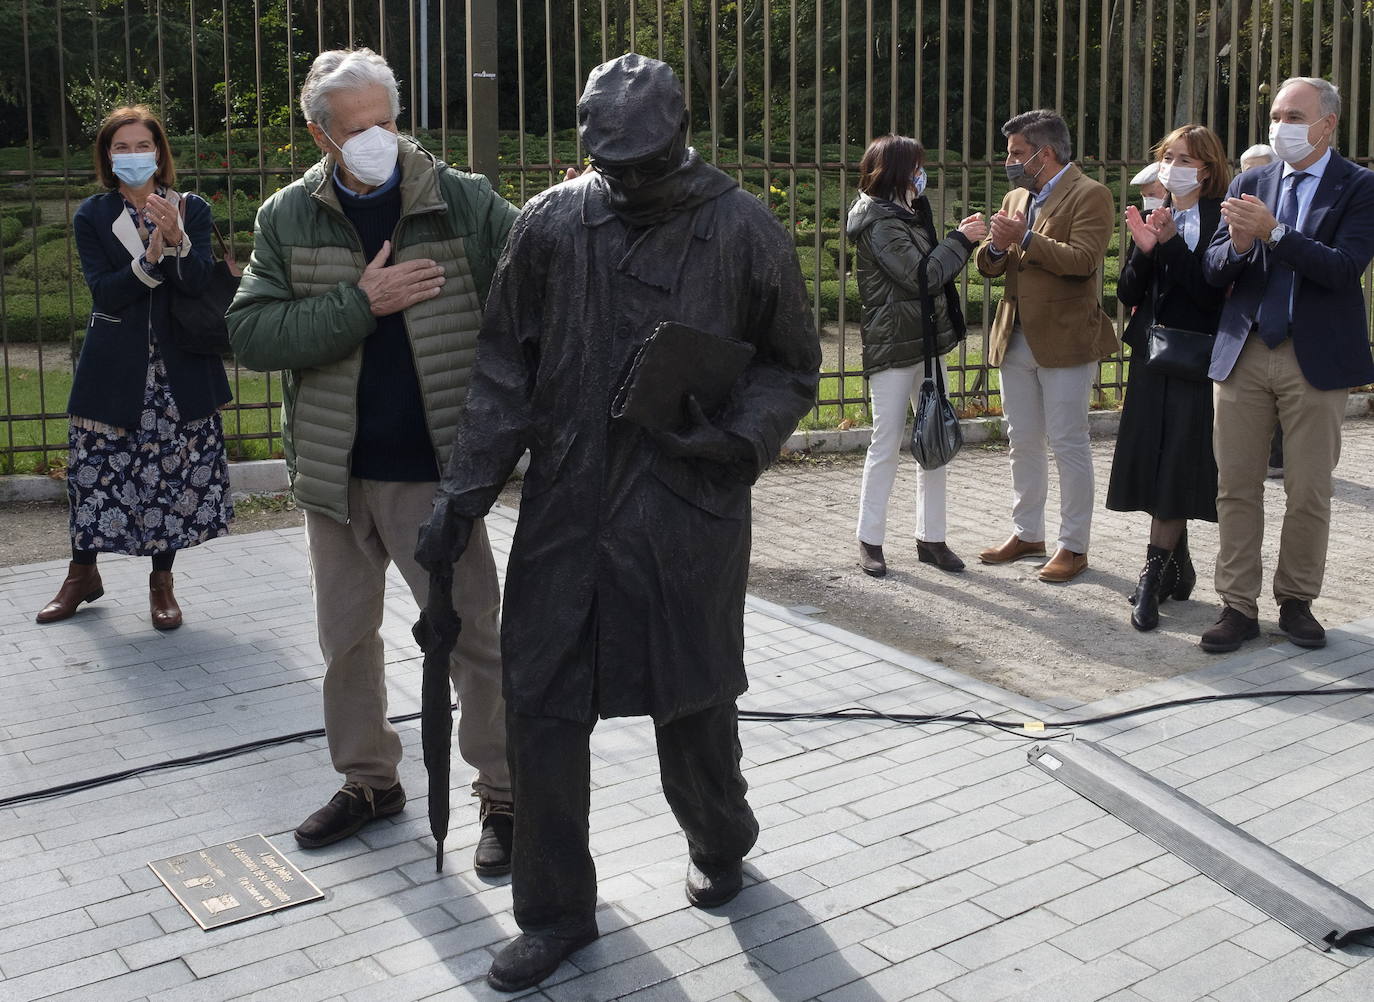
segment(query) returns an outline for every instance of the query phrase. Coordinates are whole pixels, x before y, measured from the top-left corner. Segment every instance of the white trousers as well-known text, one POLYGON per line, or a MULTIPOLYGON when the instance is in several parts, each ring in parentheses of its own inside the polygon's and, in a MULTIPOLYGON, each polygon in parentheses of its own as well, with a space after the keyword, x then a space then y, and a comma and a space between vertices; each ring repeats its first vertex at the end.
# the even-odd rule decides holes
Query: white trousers
MULTIPOLYGON (((857 534, 859 540, 872 545, 883 545, 889 499, 894 484, 908 409, 914 412, 924 375, 924 363, 916 366, 882 370, 869 378, 869 387, 873 418, 871 443, 867 451, 861 490, 857 534)), ((943 542, 946 538, 946 468, 928 471, 917 466, 916 537, 924 542, 943 542)))
POLYGON ((1097 364, 1051 368, 1038 366, 1019 326, 1014 331, 1000 369, 1002 402, 1008 433, 1014 497, 1013 518, 1015 535, 1028 542, 1045 540, 1045 512, 1049 479, 1047 443, 1054 453, 1060 484, 1060 524, 1058 547, 1085 554, 1088 549, 1094 500, 1094 479, 1088 421, 1089 401, 1097 364))

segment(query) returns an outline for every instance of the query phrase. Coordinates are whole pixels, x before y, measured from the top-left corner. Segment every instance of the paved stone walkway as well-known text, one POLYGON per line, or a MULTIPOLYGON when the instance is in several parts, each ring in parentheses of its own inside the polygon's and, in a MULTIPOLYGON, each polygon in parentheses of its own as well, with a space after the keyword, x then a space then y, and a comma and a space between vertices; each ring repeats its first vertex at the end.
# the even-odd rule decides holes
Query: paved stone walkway
MULTIPOLYGON (((979 729, 856 722, 742 723, 747 775, 762 831, 741 896, 716 914, 687 908, 681 890, 686 848, 659 791, 650 724, 631 719, 602 724, 594 735, 593 843, 600 879, 602 937, 529 998, 552 1000, 823 1000, 1211 1002, 1365 1002, 1374 995, 1374 969, 1363 946, 1324 954, 1028 764, 1024 739, 979 729)), ((224 999, 348 1000, 499 999, 481 981, 494 952, 514 931, 507 880, 481 881, 470 869, 477 811, 458 801, 445 875, 434 875, 416 725, 404 725, 403 779, 413 798, 404 813, 324 851, 299 851, 289 833, 337 785, 322 740, 309 740, 0 811, 0 1001, 197 1002, 224 999), (325 899, 208 933, 199 930, 147 867, 147 861, 257 832, 263 833, 326 892, 325 899)), ((320 678, 301 529, 225 538, 186 554, 176 567, 186 626, 160 635, 146 623, 146 564, 117 558, 101 563, 108 595, 66 623, 37 628, 31 614, 62 570, 62 562, 0 569, 0 796, 320 725, 320 678)), ((1276 703, 1225 702, 1174 710, 1083 731, 1364 900, 1374 899, 1374 699, 1304 697, 1276 703)), ((861 703, 884 711, 972 711, 1051 719, 1061 712, 772 604, 751 600, 746 625, 753 686, 745 708, 824 710, 861 703)), ((1079 709, 1086 713, 1186 695, 1374 680, 1374 619, 1339 630, 1323 652, 1270 646, 1079 709)), ((387 645, 393 713, 416 709, 420 660, 407 632, 415 610, 397 579, 388 595, 387 645)), ((489 522, 502 561, 514 523, 499 509, 489 522)))

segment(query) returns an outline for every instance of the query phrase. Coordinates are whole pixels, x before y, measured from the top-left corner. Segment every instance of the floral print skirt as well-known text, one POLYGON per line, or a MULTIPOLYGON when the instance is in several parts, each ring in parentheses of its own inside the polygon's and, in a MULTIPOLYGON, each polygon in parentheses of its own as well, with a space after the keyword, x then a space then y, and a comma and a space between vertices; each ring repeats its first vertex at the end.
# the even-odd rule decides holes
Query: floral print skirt
POLYGON ((218 411, 203 419, 183 422, 170 391, 165 365, 154 344, 150 349, 143 408, 137 429, 117 429, 73 415, 69 433, 70 454, 67 479, 73 545, 76 549, 147 556, 184 548, 227 534, 233 515, 221 418, 218 411))

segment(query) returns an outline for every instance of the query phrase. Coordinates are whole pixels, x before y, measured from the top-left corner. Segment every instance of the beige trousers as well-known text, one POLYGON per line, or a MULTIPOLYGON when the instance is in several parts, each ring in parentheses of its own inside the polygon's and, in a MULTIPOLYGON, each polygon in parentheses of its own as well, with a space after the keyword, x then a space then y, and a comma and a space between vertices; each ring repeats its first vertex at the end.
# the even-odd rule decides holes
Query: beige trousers
POLYGON ((1288 599, 1315 600, 1323 583, 1329 533, 1332 474, 1340 455, 1342 423, 1349 389, 1324 391, 1313 388, 1299 369, 1291 339, 1270 350, 1258 336, 1250 336, 1227 380, 1214 384, 1214 447, 1218 468, 1219 550, 1215 573, 1215 588, 1226 605, 1256 619, 1263 576, 1261 550, 1264 534, 1263 499, 1269 449, 1276 421, 1283 427, 1285 510, 1272 592, 1278 603, 1288 599))
MULTIPOLYGON (((351 479, 348 489, 350 523, 343 525, 326 515, 307 511, 306 527, 319 640, 326 668, 324 683, 324 719, 333 766, 348 780, 381 789, 395 785, 402 753, 400 738, 388 721, 383 642, 380 636, 388 565, 395 563, 417 603, 392 610, 413 623, 428 597, 428 575, 413 558, 419 526, 430 517, 436 484, 351 479)), ((507 762, 499 637, 500 592, 488 537, 482 520, 475 522, 469 546, 455 567, 454 604, 463 626, 450 660, 450 675, 458 695, 457 743, 462 757, 478 771, 472 787, 479 794, 501 801, 510 801, 510 776, 507 762)))

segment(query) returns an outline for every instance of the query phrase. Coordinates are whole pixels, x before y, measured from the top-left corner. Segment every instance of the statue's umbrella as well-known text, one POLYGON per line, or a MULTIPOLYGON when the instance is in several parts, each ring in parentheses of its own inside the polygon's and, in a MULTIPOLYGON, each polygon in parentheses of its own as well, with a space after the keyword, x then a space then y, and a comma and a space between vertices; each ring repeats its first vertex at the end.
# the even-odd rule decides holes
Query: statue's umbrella
POLYGON ((436 873, 442 870, 444 846, 449 824, 450 802, 449 782, 452 727, 452 694, 449 670, 449 658, 461 629, 461 621, 453 608, 452 594, 453 582, 452 574, 431 574, 428 601, 413 629, 413 635, 424 653, 421 714, 423 759, 428 772, 428 810, 431 830, 436 842, 436 873))

